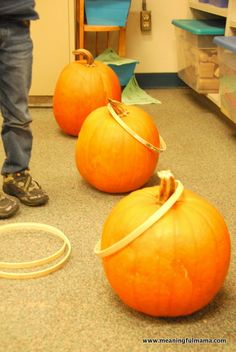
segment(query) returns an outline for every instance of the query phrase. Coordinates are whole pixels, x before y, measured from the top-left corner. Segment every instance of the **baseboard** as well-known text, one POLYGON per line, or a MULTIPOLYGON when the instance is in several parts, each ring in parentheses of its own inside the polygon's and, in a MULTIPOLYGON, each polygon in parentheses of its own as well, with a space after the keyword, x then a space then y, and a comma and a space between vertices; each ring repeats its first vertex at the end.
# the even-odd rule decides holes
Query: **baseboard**
POLYGON ((145 89, 146 88, 169 88, 186 87, 186 84, 178 77, 177 73, 135 73, 135 76, 140 87, 145 89))
MULTIPOLYGON (((135 73, 135 76, 138 83, 140 87, 144 89, 153 88, 153 89, 158 88, 168 88, 187 87, 187 85, 178 77, 177 73, 135 73)), ((52 96, 30 96, 29 99, 29 107, 52 107, 53 103, 52 102, 52 96)))
POLYGON ((29 107, 34 107, 41 108, 47 107, 51 108, 53 104, 52 101, 53 97, 51 96, 29 96, 29 107))

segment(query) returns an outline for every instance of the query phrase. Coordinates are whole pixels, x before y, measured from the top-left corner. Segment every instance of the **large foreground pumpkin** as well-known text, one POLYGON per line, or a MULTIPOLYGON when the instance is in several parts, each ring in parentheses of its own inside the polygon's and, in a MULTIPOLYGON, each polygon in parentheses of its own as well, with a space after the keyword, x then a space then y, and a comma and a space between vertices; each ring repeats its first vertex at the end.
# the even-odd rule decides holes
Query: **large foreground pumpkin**
POLYGON ((223 284, 228 270, 230 259, 230 237, 223 218, 213 205, 188 189, 183 190, 183 186, 179 181, 175 181, 171 174, 164 172, 160 186, 148 187, 134 192, 122 199, 113 209, 105 222, 101 240, 95 248, 95 252, 102 257, 105 273, 113 289, 124 303, 136 310, 154 316, 174 317, 191 314, 207 305, 215 296, 223 284))
POLYGON ((56 84, 53 100, 53 109, 55 118, 59 126, 65 133, 77 136, 85 119, 90 112, 99 107, 107 104, 109 98, 119 100, 121 99, 121 89, 119 80, 114 71, 104 63, 94 60, 92 54, 88 51, 84 49, 79 49, 74 52, 77 55, 84 55, 86 59, 84 60, 77 60, 67 65, 60 74, 56 84))
POLYGON ((81 175, 92 185, 99 190, 112 193, 128 192, 137 189, 145 184, 153 174, 159 157, 160 147, 160 139, 158 130, 150 115, 140 108, 133 106, 128 106, 111 100, 108 106, 99 108, 92 112, 86 119, 81 129, 76 146, 76 161, 77 167, 81 175))

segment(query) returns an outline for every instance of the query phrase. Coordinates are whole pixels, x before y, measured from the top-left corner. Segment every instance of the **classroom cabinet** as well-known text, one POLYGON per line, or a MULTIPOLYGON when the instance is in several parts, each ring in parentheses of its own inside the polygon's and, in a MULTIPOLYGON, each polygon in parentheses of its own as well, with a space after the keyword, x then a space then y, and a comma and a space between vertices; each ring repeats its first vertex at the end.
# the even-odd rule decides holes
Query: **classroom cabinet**
MULTIPOLYGON (((236 0, 228 0, 228 7, 213 6, 211 1, 189 0, 189 6, 192 12, 194 18, 213 18, 211 17, 224 18, 225 20, 225 27, 224 36, 236 36, 236 0)), ((214 102, 221 109, 221 103, 220 94, 216 94, 206 94, 207 98, 214 102)), ((221 111, 230 118, 232 118, 225 111, 221 111)), ((235 78, 236 80, 236 75, 235 78)))

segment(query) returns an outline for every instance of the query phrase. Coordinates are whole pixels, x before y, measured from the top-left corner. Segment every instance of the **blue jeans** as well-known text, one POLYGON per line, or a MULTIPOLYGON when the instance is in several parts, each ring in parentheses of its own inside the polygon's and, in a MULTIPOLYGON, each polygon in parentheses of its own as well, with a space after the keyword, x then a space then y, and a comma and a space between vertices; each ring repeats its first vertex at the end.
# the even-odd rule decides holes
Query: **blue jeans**
POLYGON ((32 67, 32 43, 29 26, 28 22, 5 22, 0 19, 0 103, 3 120, 1 135, 6 157, 3 163, 1 173, 3 174, 19 172, 29 168, 29 163, 31 155, 33 137, 30 124, 32 120, 28 108, 28 95, 31 83, 32 67))

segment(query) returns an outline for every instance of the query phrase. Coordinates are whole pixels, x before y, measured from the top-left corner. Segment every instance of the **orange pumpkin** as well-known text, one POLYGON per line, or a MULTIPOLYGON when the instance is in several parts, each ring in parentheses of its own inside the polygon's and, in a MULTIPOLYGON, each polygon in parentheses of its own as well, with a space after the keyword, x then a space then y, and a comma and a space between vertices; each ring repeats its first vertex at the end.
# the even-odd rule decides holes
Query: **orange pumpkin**
POLYGON ((176 197, 177 188, 182 184, 167 173, 164 173, 160 186, 149 187, 136 191, 125 197, 114 207, 104 224, 101 241, 96 247, 95 252, 102 257, 105 272, 108 280, 114 290, 125 304, 138 311, 154 316, 174 317, 191 314, 207 305, 215 296, 223 284, 228 270, 230 259, 230 237, 223 218, 213 205, 198 195, 188 190, 179 189, 176 197))
POLYGON ((90 112, 99 107, 107 104, 109 98, 119 100, 121 100, 121 89, 118 77, 110 67, 103 63, 95 60, 90 52, 84 49, 80 49, 73 52, 77 55, 84 55, 87 60, 77 60, 67 65, 60 74, 56 84, 53 100, 53 109, 55 118, 59 126, 65 133, 77 136, 85 119, 90 112))
POLYGON ((91 185, 100 190, 105 192, 114 193, 126 192, 137 189, 145 184, 153 174, 159 157, 160 140, 158 130, 150 115, 140 108, 133 106, 128 106, 111 100, 108 106, 99 108, 92 112, 86 119, 81 129, 76 146, 76 161, 77 167, 80 173, 91 185))

